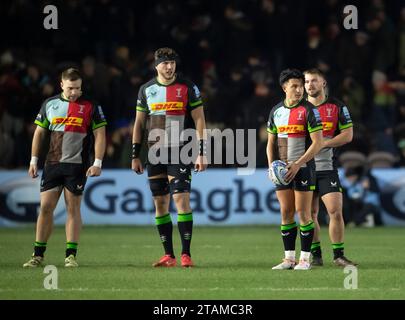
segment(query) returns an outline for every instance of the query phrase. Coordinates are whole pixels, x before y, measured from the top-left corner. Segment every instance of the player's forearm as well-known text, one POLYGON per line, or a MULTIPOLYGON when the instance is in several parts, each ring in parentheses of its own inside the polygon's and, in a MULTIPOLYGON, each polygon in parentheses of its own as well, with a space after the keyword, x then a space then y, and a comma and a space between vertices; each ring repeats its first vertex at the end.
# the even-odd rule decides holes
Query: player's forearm
POLYGON ((142 139, 142 132, 141 127, 142 127, 139 123, 135 123, 133 133, 132 139, 132 143, 141 143, 142 139))
POLYGON ((142 112, 142 113, 138 111, 137 114, 134 125, 132 139, 132 143, 141 143, 142 141, 142 134, 145 122, 146 122, 146 117, 145 113, 142 112))
POLYGON ((207 139, 206 128, 205 116, 204 115, 203 108, 198 108, 192 112, 192 116, 194 121, 198 140, 205 140, 207 139))
POLYGON ((106 140, 105 127, 103 127, 96 129, 96 131, 94 132, 95 138, 95 158, 101 160, 103 159, 105 153, 106 147, 106 140))
POLYGON ((266 148, 266 152, 268 160, 268 166, 270 167, 272 162, 275 160, 275 154, 274 150, 275 142, 276 141, 274 135, 272 135, 268 137, 267 147, 266 148))
POLYGON ((206 140, 207 138, 206 131, 206 127, 205 120, 203 117, 202 119, 198 119, 198 121, 196 123, 197 138, 200 140, 206 140))
POLYGON ((39 127, 38 126, 34 132, 32 143, 31 153, 31 157, 37 157, 38 159, 40 152, 40 148, 45 138, 46 134, 46 130, 39 127))
POLYGON ((351 142, 353 137, 353 132, 352 128, 347 128, 349 129, 346 129, 336 136, 331 139, 327 140, 324 141, 324 147, 334 148, 339 147, 346 144, 351 142))
POLYGON ((274 159, 273 152, 270 151, 268 147, 266 151, 268 160, 268 165, 270 168, 272 161, 273 163, 274 159))

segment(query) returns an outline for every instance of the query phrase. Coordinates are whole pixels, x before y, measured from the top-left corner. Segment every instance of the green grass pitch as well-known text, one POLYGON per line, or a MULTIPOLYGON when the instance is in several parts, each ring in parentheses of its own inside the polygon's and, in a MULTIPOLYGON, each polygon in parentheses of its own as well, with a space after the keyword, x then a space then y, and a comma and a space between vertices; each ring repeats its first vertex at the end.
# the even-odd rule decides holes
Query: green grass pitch
MULTIPOLYGON (((64 228, 56 227, 48 245, 45 264, 54 265, 58 268, 58 290, 46 290, 43 285, 46 275, 41 268, 25 270, 21 267, 31 254, 35 228, 0 229, 0 299, 182 299, 233 299, 237 300, 264 299, 405 299, 405 269, 404 228, 346 229, 346 255, 358 263, 358 289, 344 289, 344 282, 346 275, 341 268, 332 265, 332 256, 326 228, 322 230, 323 247, 325 266, 315 267, 309 271, 279 271, 270 268, 281 260, 283 252, 279 230, 277 226, 203 227, 195 226, 192 245, 192 254, 196 267, 189 269, 178 267, 166 269, 150 267, 152 263, 162 255, 162 249, 155 227, 110 227, 84 226, 78 252, 79 269, 65 269, 63 265, 65 244, 64 228)), ((179 257, 180 241, 177 228, 173 228, 175 251, 179 257)), ((297 244, 299 251, 299 238, 297 244)))

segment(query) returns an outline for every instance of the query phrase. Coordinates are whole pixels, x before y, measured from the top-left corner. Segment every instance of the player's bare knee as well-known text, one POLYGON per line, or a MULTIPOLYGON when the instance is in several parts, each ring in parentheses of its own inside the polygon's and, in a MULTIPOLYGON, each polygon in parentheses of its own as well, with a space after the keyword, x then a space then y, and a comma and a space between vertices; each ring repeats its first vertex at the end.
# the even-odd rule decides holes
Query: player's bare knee
POLYGON ((167 205, 168 201, 166 200, 164 196, 156 196, 158 197, 153 197, 155 205, 155 206, 159 207, 163 207, 163 206, 167 205))
POLYGON ((49 204, 43 204, 45 205, 41 205, 40 210, 40 214, 43 215, 48 216, 53 215, 54 207, 53 205, 49 204))
POLYGON ((342 211, 338 209, 336 209, 334 208, 329 211, 328 212, 330 219, 337 221, 343 220, 343 218, 342 211))
POLYGON ((179 212, 187 212, 191 211, 189 200, 189 193, 187 192, 183 192, 181 193, 177 193, 173 194, 173 199, 175 203, 176 207, 179 212))
POLYGON ((282 224, 289 224, 294 222, 294 211, 289 209, 281 209, 280 211, 282 220, 282 224))
POLYGON ((69 217, 78 218, 76 217, 81 217, 81 214, 80 207, 72 206, 68 207, 67 205, 66 210, 66 212, 69 217))
POLYGON ((312 218, 312 216, 310 212, 303 211, 299 210, 297 210, 297 214, 299 218, 299 220, 301 225, 305 225, 311 222, 312 218))
POLYGON ((312 211, 311 213, 311 217, 313 221, 317 221, 318 219, 318 211, 312 211))
POLYGON ((161 196, 157 196, 153 197, 154 202, 157 214, 158 213, 167 213, 169 204, 169 198, 165 195, 161 196))

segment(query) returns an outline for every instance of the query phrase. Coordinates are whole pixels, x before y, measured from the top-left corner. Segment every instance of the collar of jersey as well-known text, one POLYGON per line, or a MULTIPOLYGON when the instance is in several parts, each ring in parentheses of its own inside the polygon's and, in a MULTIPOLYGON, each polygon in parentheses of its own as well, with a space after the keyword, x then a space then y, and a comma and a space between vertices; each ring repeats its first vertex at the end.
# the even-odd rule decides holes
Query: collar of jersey
MULTIPOLYGON (((63 94, 63 91, 60 95, 60 99, 67 102, 70 102, 70 100, 66 99, 63 94)), ((81 97, 80 97, 74 102, 78 102, 81 97)))
MULTIPOLYGON (((320 103, 317 105, 314 106, 317 107, 318 107, 324 104, 328 100, 328 96, 326 95, 325 94, 325 99, 320 103)), ((306 100, 309 101, 307 96, 306 100)))
POLYGON ((171 83, 166 85, 159 82, 158 77, 156 77, 156 81, 158 85, 166 87, 171 85, 176 82, 177 78, 177 74, 176 73, 175 79, 171 83))
POLYGON ((69 100, 64 97, 63 92, 60 94, 60 98, 61 100, 69 102, 69 100))
POLYGON ((293 108, 299 105, 304 98, 303 98, 300 100, 295 104, 291 106, 287 106, 286 101, 286 100, 285 98, 283 103, 286 108, 293 108))

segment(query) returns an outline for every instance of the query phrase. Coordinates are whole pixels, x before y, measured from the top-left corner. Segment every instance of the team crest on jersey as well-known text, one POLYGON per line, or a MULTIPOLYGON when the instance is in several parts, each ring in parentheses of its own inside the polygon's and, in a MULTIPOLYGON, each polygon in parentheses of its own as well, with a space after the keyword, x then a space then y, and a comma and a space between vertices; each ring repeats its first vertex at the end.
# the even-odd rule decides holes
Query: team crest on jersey
POLYGON ((330 118, 332 117, 332 109, 330 108, 326 108, 327 114, 328 115, 325 117, 330 118))
POLYGON ((85 106, 83 105, 79 105, 79 109, 78 113, 81 113, 82 115, 85 106))
POLYGON ((181 92, 182 88, 176 88, 176 97, 178 98, 182 98, 181 92))
POLYGON ((298 116, 297 120, 303 120, 303 117, 302 116, 304 112, 303 110, 298 110, 298 116))

